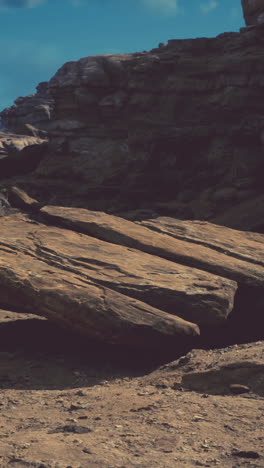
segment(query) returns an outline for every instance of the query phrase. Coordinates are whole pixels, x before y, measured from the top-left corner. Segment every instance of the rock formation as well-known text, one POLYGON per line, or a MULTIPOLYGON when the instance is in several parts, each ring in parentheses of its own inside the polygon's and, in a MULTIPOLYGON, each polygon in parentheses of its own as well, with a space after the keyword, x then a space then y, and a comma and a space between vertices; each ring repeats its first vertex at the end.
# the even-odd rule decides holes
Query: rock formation
MULTIPOLYGON (((66 63, 47 84, 41 86, 35 95, 19 99, 13 107, 2 112, 3 123, 11 129, 32 135, 32 128, 48 131, 50 147, 36 169, 25 177, 22 184, 33 197, 39 197, 43 202, 123 213, 140 208, 147 209, 151 212, 188 219, 220 220, 230 207, 238 206, 242 212, 244 204, 251 203, 250 220, 244 220, 246 229, 256 229, 260 226, 258 209, 255 213, 254 208, 263 195, 262 175, 263 171, 264 120, 262 107, 263 87, 263 52, 264 30, 261 24, 253 28, 243 28, 240 33, 224 33, 215 38, 202 38, 186 40, 170 40, 167 45, 148 52, 87 57, 75 62, 66 63)), ((224 222, 232 226, 233 214, 224 222)), ((234 226, 243 229, 243 220, 239 223, 234 226)))
POLYGON ((224 33, 215 38, 173 40, 149 52, 89 57, 63 65, 49 82, 38 85, 36 94, 16 99, 14 106, 1 112, 2 123, 9 130, 0 133, 0 154, 1 188, 6 190, 0 201, 1 230, 0 235, 0 307, 41 315, 84 334, 107 342, 154 348, 193 343, 219 332, 231 323, 236 328, 261 329, 264 300, 263 234, 239 231, 221 226, 264 232, 263 212, 264 120, 262 107, 264 26, 261 22, 262 2, 245 2, 243 4, 247 24, 255 27, 242 28, 239 33, 224 33), (132 223, 129 219, 154 218, 132 223), (183 221, 178 218, 197 219, 201 221, 183 221), (13 185, 28 189, 29 195, 13 185), (29 212, 23 215, 17 208, 29 212))
MULTIPOLYGON (((197 342, 201 327, 202 339, 206 336, 206 330, 218 330, 227 322, 230 314, 235 314, 236 326, 240 327, 245 312, 249 321, 245 294, 251 305, 250 320, 261 323, 264 295, 263 234, 243 233, 207 223, 183 222, 168 218, 138 224, 108 214, 79 209, 47 206, 40 209, 38 215, 23 214, 15 209, 6 210, 1 217, 0 248, 1 252, 0 271, 0 307, 17 312, 24 312, 41 315, 83 334, 107 342, 155 349, 171 346, 175 349, 197 342)), ((13 189, 18 197, 22 193, 13 189)), ((31 204, 25 206, 31 208, 31 204)))
POLYGON ((2 111, 1 116, 3 125, 14 132, 20 134, 30 135, 36 137, 36 136, 45 137, 48 124, 52 117, 53 107, 53 99, 48 95, 47 88, 47 82, 42 82, 37 87, 37 93, 24 97, 20 97, 16 99, 14 105, 2 111))
POLYGON ((242 4, 244 15, 245 21, 248 26, 259 24, 264 22, 264 1, 262 0, 242 0, 242 4))
POLYGON ((263 386, 264 367, 263 360, 264 351, 263 346, 263 342, 257 342, 240 346, 226 348, 224 354, 222 350, 207 351, 203 350, 193 350, 185 356, 181 357, 177 360, 165 365, 144 378, 145 384, 153 384, 165 387, 173 387, 175 390, 180 388, 185 390, 194 391, 209 395, 232 395, 232 393, 245 393, 250 391, 263 397, 264 393, 263 386))

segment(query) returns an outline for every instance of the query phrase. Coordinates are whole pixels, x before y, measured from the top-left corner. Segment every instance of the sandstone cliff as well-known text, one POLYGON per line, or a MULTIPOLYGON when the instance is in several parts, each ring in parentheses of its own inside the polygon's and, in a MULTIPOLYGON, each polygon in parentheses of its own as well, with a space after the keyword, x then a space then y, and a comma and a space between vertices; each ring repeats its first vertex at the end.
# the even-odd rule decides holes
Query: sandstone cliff
MULTIPOLYGON (((152 51, 131 54, 88 57, 64 64, 51 80, 38 88, 36 95, 18 99, 13 107, 2 112, 3 123, 12 131, 43 136, 39 131, 47 131, 50 143, 48 151, 41 153, 38 166, 28 168, 31 172, 18 183, 43 202, 102 210, 127 216, 129 210, 147 209, 147 217, 157 214, 170 215, 186 219, 206 219, 238 228, 262 231, 263 191, 262 175, 264 167, 263 150, 264 146, 263 81, 264 64, 263 59, 264 25, 260 24, 251 28, 243 28, 240 33, 225 33, 215 38, 202 38, 186 40, 170 40, 168 44, 152 51)), ((16 176, 15 164, 12 173, 7 176, 16 176)), ((248 10, 245 2, 245 15, 248 10)))

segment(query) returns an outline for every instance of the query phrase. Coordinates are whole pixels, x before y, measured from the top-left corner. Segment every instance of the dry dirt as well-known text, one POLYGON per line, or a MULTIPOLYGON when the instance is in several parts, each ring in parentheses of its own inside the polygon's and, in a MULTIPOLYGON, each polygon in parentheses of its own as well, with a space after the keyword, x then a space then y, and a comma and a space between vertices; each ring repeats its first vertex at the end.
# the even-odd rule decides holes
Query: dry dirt
POLYGON ((194 467, 201 466, 226 468, 264 467, 264 433, 263 429, 264 393, 263 369, 261 365, 261 352, 263 357, 263 343, 235 347, 214 351, 196 351, 181 359, 150 374, 157 362, 150 362, 150 357, 127 350, 102 348, 92 344, 85 346, 81 340, 58 329, 45 320, 26 315, 20 315, 0 310, 0 466, 19 468, 80 468, 105 467, 109 468, 134 467, 194 467), (222 363, 227 366, 235 362, 230 382, 248 384, 250 393, 234 394, 229 388, 227 375, 222 363), (251 362, 251 374, 238 372, 239 358, 243 355, 244 362, 251 362))

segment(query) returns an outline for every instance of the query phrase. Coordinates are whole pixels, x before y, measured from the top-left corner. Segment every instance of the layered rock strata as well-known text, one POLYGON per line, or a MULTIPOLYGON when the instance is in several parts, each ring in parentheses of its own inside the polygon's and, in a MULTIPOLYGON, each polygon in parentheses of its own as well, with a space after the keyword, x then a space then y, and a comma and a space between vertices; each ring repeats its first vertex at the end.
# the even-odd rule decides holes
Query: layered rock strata
MULTIPOLYGON (((264 28, 260 26, 246 29, 239 33, 226 33, 214 38, 202 38, 186 40, 170 40, 167 45, 149 52, 89 57, 65 64, 45 86, 45 91, 38 91, 34 98, 26 98, 1 115, 5 124, 17 129, 27 122, 38 126, 38 99, 49 99, 52 110, 39 127, 48 131, 50 142, 49 150, 32 175, 25 179, 24 184, 34 196, 38 195, 47 203, 55 198, 57 204, 107 210, 118 213, 137 208, 147 208, 152 211, 184 218, 214 219, 227 211, 230 207, 252 201, 252 218, 254 213, 254 201, 263 194, 262 174, 263 170, 264 116, 262 107, 263 89, 263 58, 264 28)), ((257 212, 248 229, 253 229, 259 224, 257 212)))
POLYGON ((40 209, 38 216, 23 214, 10 208, 1 218, 0 247, 1 252, 0 269, 0 307, 17 312, 38 314, 85 335, 107 342, 132 345, 138 347, 156 348, 170 346, 177 348, 196 341, 200 330, 221 328, 231 313, 236 310, 235 318, 238 327, 244 311, 235 304, 245 289, 252 303, 251 320, 254 315, 261 321, 264 293, 263 235, 238 232, 205 223, 190 222, 184 224, 172 219, 159 219, 152 223, 141 225, 102 213, 91 212, 86 210, 47 206, 40 209), (234 247, 231 242, 232 235, 238 245, 234 247), (258 295, 258 301, 252 302, 258 295))

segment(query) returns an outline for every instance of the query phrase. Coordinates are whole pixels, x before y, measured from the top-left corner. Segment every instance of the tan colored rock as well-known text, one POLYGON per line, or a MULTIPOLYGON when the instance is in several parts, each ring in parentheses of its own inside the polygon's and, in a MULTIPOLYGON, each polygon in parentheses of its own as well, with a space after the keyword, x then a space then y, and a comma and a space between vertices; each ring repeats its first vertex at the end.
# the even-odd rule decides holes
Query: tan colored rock
POLYGON ((155 232, 168 235, 178 240, 182 240, 189 244, 196 246, 202 246, 211 249, 216 253, 220 253, 238 260, 242 260, 254 265, 258 265, 264 268, 264 235, 259 233, 239 231, 222 226, 203 221, 186 221, 165 217, 160 217, 154 220, 142 221, 140 224, 154 230, 155 232))
MULTIPOLYGON (((184 266, 134 249, 105 242, 89 236, 64 229, 33 223, 27 218, 19 214, 3 218, 0 242, 5 245, 2 260, 3 264, 1 285, 5 287, 1 294, 10 295, 11 288, 15 286, 15 279, 9 287, 5 282, 10 278, 15 278, 20 274, 28 276, 28 271, 41 271, 37 275, 40 291, 45 288, 45 278, 44 271, 47 271, 47 278, 53 278, 53 288, 55 296, 62 293, 64 287, 66 295, 67 283, 71 290, 82 290, 81 285, 85 288, 93 287, 110 289, 123 295, 136 299, 154 307, 198 324, 212 324, 217 325, 224 322, 233 307, 234 296, 237 288, 236 283, 227 279, 213 275, 207 272, 184 266), (17 275, 19 259, 22 254, 21 264, 25 267, 20 267, 17 275), (63 277, 63 288, 59 285, 63 277), (49 271, 50 267, 52 270, 51 277, 49 271), (14 261, 14 251, 17 253, 14 261), (4 260, 7 254, 9 259, 4 260), (75 286, 75 276, 77 282, 75 286)), ((20 300, 20 304, 25 304, 29 308, 28 301, 20 300)), ((32 304, 37 310, 37 303, 29 304, 33 313, 32 304)), ((50 312, 47 308, 47 315, 52 315, 52 305, 50 312)), ((47 293, 47 302, 52 294, 47 293)), ((87 292, 87 300, 89 303, 89 293, 87 292)), ((17 294, 12 294, 15 301, 17 294)))
POLYGON ((137 224, 124 219, 99 212, 93 212, 88 210, 49 206, 41 208, 41 213, 51 220, 56 221, 75 230, 91 235, 112 243, 123 245, 149 253, 179 263, 210 272, 235 281, 242 285, 260 288, 264 288, 264 235, 241 232, 204 222, 194 221, 182 221, 171 218, 159 218, 137 224))
POLYGON ((233 388, 233 393, 245 393, 251 390, 251 392, 262 396, 264 395, 263 386, 263 380, 264 366, 263 362, 264 352, 264 345, 263 341, 253 343, 231 346, 226 348, 211 350, 193 350, 186 355, 181 357, 176 361, 169 363, 147 376, 143 378, 145 384, 156 385, 166 385, 175 389, 183 388, 186 390, 200 392, 204 394, 230 394, 233 388))
POLYGON ((8 190, 8 198, 11 205, 13 207, 19 208, 26 211, 36 210, 40 205, 38 201, 29 196, 26 192, 19 188, 15 186, 11 186, 8 190))

